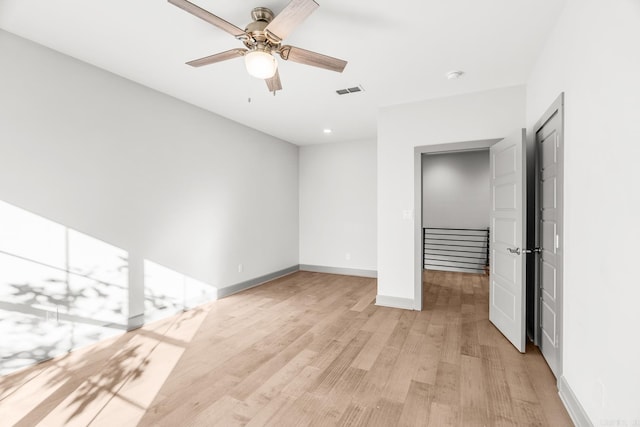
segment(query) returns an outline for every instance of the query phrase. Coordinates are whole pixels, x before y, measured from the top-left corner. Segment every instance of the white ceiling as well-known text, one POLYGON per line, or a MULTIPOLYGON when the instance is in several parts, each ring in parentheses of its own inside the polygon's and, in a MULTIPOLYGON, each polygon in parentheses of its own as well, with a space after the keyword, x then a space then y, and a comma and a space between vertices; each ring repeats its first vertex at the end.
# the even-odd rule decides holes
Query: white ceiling
MULTIPOLYGON (((342 74, 278 59, 283 89, 275 97, 269 93, 264 82, 247 75, 242 58, 198 68, 189 67, 183 62, 243 45, 230 35, 162 0, 150 1, 115 0, 103 1, 71 0, 0 0, 0 28, 279 138, 299 145, 373 138, 376 134, 376 114, 379 107, 525 83, 533 63, 566 0, 350 0, 317 0, 321 7, 286 39, 285 43, 350 61, 342 74), (361 85, 365 92, 340 96, 334 90, 361 85), (463 79, 449 81, 444 76, 447 71, 465 70, 463 79), (328 135, 323 133, 324 127, 334 131, 328 135)), ((257 6, 270 7, 276 14, 286 6, 289 0, 191 0, 196 4, 242 28, 251 21, 250 10, 257 6)))

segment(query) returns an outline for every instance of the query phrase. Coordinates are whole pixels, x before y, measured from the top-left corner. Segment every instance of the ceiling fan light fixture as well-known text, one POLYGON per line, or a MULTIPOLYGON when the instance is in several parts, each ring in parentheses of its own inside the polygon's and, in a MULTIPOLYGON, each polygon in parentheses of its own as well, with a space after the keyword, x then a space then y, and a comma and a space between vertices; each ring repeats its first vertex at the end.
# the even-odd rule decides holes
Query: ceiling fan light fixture
POLYGON ((269 52, 256 49, 258 50, 252 50, 245 54, 245 63, 247 71, 251 76, 261 79, 268 79, 274 76, 277 69, 277 62, 275 57, 269 52))

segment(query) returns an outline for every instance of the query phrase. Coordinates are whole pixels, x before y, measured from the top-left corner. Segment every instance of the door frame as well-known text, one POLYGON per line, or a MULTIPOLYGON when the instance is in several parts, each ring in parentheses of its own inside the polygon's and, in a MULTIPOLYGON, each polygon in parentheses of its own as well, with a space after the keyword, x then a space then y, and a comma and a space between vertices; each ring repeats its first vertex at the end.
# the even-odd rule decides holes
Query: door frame
MULTIPOLYGON (((557 305, 558 309, 556 315, 558 351, 557 380, 561 378, 563 371, 563 324, 564 254, 564 126, 565 115, 564 108, 564 92, 562 92, 534 125, 531 139, 532 149, 534 153, 535 211, 532 217, 535 229, 533 247, 540 247, 540 183, 541 179, 539 167, 540 163, 540 152, 537 142, 537 133, 554 115, 558 114, 560 125, 558 132, 559 147, 557 147, 557 179, 556 183, 558 220, 556 232, 558 237, 558 250, 556 255, 558 272, 556 280, 557 305)), ((534 342, 536 346, 540 346, 541 332, 541 308, 540 299, 541 295, 540 254, 535 254, 533 262, 534 278, 534 293, 535 297, 534 304, 534 342)))
POLYGON ((422 261, 423 251, 423 211, 422 164, 422 154, 450 153, 481 150, 487 149, 504 138, 496 138, 494 139, 489 139, 447 143, 414 147, 414 258, 414 310, 421 311, 423 298, 422 289, 423 285, 422 280, 422 275, 423 265, 422 261))

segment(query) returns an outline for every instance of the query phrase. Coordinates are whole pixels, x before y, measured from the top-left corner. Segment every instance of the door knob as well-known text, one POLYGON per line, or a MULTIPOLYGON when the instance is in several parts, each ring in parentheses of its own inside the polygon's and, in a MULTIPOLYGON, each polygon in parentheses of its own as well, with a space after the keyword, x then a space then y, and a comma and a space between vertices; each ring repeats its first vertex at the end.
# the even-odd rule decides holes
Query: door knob
POLYGON ((524 249, 523 252, 527 254, 536 253, 541 253, 541 248, 537 247, 538 248, 530 249, 524 249))
POLYGON ((520 255, 520 248, 507 248, 507 249, 511 254, 515 254, 520 255))

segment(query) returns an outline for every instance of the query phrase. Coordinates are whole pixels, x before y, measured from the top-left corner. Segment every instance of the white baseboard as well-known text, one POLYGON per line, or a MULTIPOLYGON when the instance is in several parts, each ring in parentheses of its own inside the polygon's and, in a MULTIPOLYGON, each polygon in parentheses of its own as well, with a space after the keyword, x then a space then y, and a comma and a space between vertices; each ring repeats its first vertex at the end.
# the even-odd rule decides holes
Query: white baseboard
POLYGON ((561 376, 558 381, 558 393, 574 424, 578 427, 593 427, 594 425, 588 416, 567 382, 565 377, 561 376))
POLYGON ((288 268, 271 273, 258 277, 226 287, 217 289, 217 298, 219 299, 257 286, 269 281, 295 272, 299 270, 299 266, 295 265, 288 268))
POLYGON ((374 305, 381 306, 411 310, 415 310, 415 304, 413 299, 382 295, 378 294, 376 298, 376 303, 374 305))
POLYGON ((348 268, 333 267, 314 265, 310 265, 302 264, 298 267, 301 271, 305 271, 325 273, 334 274, 354 276, 374 278, 377 278, 377 271, 375 270, 354 269, 348 268))

